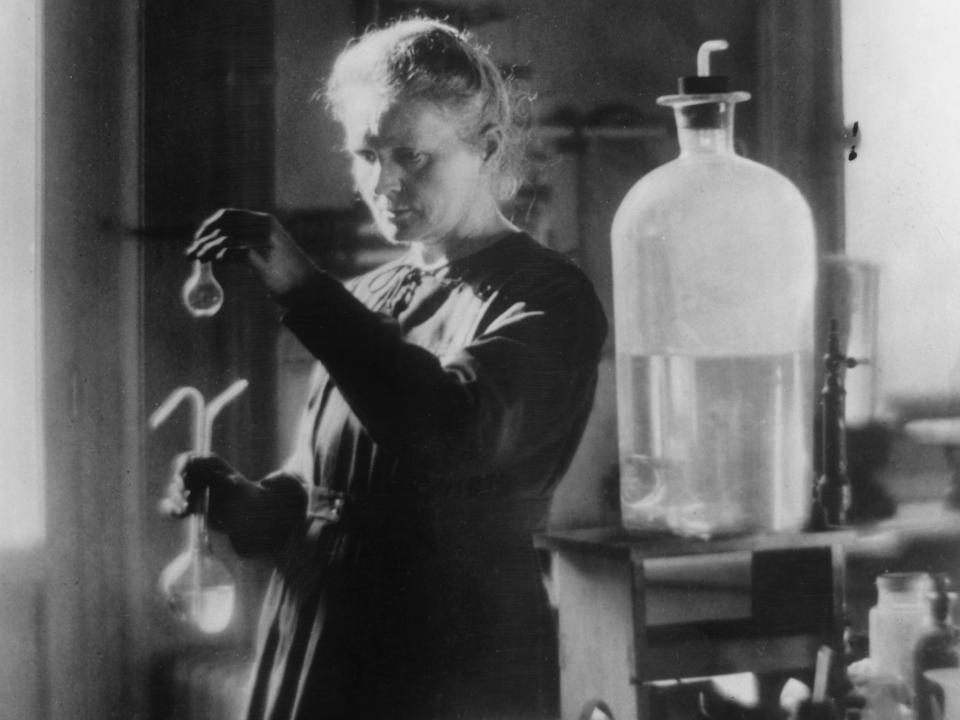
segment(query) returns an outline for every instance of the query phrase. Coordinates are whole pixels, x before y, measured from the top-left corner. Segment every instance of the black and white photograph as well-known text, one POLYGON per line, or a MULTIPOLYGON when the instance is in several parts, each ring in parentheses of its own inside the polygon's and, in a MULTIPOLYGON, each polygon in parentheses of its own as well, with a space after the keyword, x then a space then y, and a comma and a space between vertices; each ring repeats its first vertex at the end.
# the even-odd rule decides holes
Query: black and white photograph
POLYGON ((0 720, 960 720, 960 42, 960 4, 948 0, 9 0, 0 5, 0 299, 0 720))

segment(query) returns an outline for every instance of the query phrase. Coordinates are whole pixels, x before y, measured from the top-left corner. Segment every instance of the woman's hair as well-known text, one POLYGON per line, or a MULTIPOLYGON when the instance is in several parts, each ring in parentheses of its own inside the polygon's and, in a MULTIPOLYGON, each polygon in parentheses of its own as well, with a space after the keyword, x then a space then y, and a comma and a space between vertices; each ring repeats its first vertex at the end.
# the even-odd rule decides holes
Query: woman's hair
POLYGON ((520 124, 515 116, 515 102, 508 84, 484 48, 480 47, 471 36, 437 20, 417 17, 398 21, 386 27, 369 31, 349 44, 337 59, 323 93, 327 108, 335 119, 344 124, 347 106, 358 91, 378 93, 386 103, 422 100, 431 102, 459 124, 461 138, 468 142, 478 142, 490 128, 499 130, 501 138, 494 177, 494 191, 501 200, 511 199, 520 185, 523 150, 520 124))

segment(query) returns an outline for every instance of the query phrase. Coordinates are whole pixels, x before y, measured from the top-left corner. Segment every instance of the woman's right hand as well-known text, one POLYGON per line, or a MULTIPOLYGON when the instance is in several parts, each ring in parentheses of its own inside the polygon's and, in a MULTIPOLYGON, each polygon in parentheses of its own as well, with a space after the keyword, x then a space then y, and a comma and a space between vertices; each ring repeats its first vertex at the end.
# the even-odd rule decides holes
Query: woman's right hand
POLYGON ((189 258, 206 262, 211 262, 237 258, 244 260, 257 274, 269 292, 275 296, 282 296, 294 290, 305 283, 318 271, 316 266, 275 217, 270 214, 241 209, 227 208, 219 210, 204 221, 195 233, 194 240, 186 252, 189 258))
POLYGON ((198 456, 191 453, 184 453, 175 458, 172 476, 160 505, 162 513, 173 517, 182 518, 201 511, 204 494, 209 490, 209 504, 207 510, 207 520, 211 530, 228 531, 239 513, 240 506, 245 498, 255 487, 226 462, 215 455, 198 456))

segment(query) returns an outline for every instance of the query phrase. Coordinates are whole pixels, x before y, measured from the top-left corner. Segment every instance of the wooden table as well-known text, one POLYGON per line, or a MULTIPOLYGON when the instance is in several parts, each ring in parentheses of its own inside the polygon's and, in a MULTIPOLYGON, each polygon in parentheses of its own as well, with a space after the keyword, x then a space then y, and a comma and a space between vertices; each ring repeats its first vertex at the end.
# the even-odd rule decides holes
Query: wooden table
POLYGON ((653 682, 753 671, 759 678, 805 671, 814 666, 818 649, 827 644, 839 652, 842 648, 845 575, 845 546, 856 537, 853 532, 763 534, 709 541, 629 534, 617 527, 545 532, 534 539, 537 548, 551 552, 554 597, 558 607, 562 719, 575 720, 601 700, 617 719, 652 720, 653 682))

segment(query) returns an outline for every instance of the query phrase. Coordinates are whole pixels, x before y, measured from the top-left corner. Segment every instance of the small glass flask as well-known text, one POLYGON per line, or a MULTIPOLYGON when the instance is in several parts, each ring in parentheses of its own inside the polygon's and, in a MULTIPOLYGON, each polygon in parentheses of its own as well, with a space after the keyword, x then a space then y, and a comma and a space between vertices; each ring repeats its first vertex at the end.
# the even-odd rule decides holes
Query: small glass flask
POLYGON ((206 502, 204 502, 202 511, 190 517, 188 547, 165 567, 160 577, 160 587, 171 609, 180 619, 190 623, 202 632, 208 634, 217 634, 226 629, 233 615, 235 599, 235 583, 226 566, 214 556, 206 526, 206 502))
POLYGON ((223 289, 214 276, 211 263, 194 260, 192 273, 183 286, 182 295, 184 304, 193 317, 209 317, 215 315, 222 306, 224 298, 223 289))

